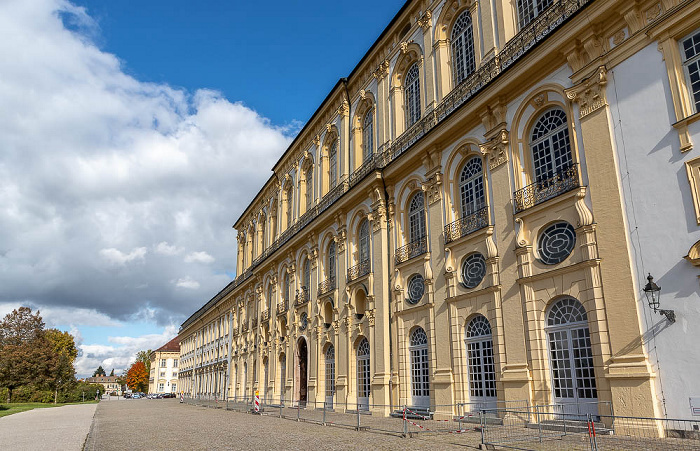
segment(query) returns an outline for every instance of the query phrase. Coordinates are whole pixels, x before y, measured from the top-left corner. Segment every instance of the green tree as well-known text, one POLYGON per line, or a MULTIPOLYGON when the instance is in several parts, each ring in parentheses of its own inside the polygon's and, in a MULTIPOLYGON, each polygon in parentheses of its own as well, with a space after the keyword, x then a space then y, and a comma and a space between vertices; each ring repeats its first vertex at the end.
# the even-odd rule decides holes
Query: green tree
POLYGON ((0 386, 7 388, 7 403, 11 402, 13 389, 31 384, 42 385, 50 378, 52 370, 56 364, 57 357, 45 335, 44 323, 38 310, 34 315, 29 307, 20 307, 7 314, 0 323, 0 386))
POLYGON ((97 377, 100 376, 102 377, 106 376, 106 373, 102 366, 100 365, 93 374, 92 378, 93 377, 97 377))
POLYGON ((78 355, 78 350, 75 344, 74 338, 70 333, 60 331, 56 329, 48 329, 45 334, 56 357, 51 372, 51 376, 46 382, 54 392, 54 403, 57 403, 59 391, 71 385, 75 382, 75 370, 73 363, 78 355))

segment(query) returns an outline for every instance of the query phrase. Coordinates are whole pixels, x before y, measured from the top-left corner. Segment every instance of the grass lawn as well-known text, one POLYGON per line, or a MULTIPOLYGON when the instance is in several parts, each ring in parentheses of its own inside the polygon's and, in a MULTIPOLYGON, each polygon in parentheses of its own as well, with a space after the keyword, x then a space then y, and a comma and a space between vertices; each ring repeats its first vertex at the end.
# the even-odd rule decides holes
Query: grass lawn
MULTIPOLYGON (((8 404, 0 404, 0 418, 6 416, 13 414, 30 410, 37 408, 45 408, 58 407, 66 405, 77 404, 83 404, 81 403, 60 403, 56 404, 48 403, 12 403, 8 404)), ((98 401, 86 401, 86 403, 95 403, 98 401)))

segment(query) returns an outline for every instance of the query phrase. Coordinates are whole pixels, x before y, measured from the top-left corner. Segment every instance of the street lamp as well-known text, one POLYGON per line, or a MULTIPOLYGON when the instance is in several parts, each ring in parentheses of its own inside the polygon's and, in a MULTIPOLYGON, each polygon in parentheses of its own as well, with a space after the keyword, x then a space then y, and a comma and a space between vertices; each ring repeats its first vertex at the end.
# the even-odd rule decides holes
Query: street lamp
POLYGON ((660 309, 660 297, 661 287, 654 283, 653 278, 650 273, 647 278, 648 282, 642 291, 644 291, 648 301, 649 307, 653 309, 655 313, 657 312, 662 315, 663 315, 672 323, 676 322, 675 311, 671 310, 660 309))

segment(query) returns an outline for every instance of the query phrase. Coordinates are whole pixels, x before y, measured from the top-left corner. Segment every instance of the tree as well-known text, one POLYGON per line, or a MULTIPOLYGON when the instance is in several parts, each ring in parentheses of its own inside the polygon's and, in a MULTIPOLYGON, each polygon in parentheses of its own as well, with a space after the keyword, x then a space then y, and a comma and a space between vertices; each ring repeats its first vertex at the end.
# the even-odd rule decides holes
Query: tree
POLYGON ((44 323, 38 311, 33 315, 29 307, 20 307, 7 314, 0 323, 0 385, 8 389, 7 402, 11 402, 13 390, 18 387, 35 383, 43 383, 50 375, 50 371, 55 363, 55 355, 44 333, 44 323))
POLYGON ((54 403, 57 403, 58 397, 58 391, 71 384, 75 381, 75 370, 73 363, 78 355, 78 350, 75 344, 74 338, 70 333, 60 331, 56 329, 48 329, 45 334, 53 351, 56 356, 55 363, 51 369, 51 376, 47 382, 54 392, 54 403))
POLYGON ((149 373, 150 375, 150 354, 153 352, 150 349, 146 351, 139 351, 136 356, 136 361, 139 362, 143 362, 146 368, 148 374, 149 373))
POLYGON ((149 373, 146 368, 145 364, 141 361, 136 361, 130 368, 127 373, 126 382, 128 387, 133 390, 143 392, 148 390, 149 373))
POLYGON ((106 376, 106 373, 102 366, 100 365, 93 374, 92 378, 93 377, 97 377, 100 376, 102 377, 106 376))

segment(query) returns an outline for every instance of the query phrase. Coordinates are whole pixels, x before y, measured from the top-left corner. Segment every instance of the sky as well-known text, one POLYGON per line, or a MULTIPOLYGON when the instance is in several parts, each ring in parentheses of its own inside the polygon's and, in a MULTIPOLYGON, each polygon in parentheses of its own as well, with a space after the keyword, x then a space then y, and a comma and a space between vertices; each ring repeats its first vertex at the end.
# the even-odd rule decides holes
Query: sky
POLYGON ((340 77, 347 76, 403 4, 403 0, 357 1, 350 4, 323 1, 289 2, 271 0, 266 2, 158 0, 1 0, 0 11, 0 317, 23 305, 40 310, 47 326, 72 332, 81 351, 75 366, 79 377, 90 376, 99 365, 118 374, 131 364, 138 350, 158 348, 176 335, 181 323, 236 276, 236 238, 231 226, 271 174, 270 169, 340 77))

